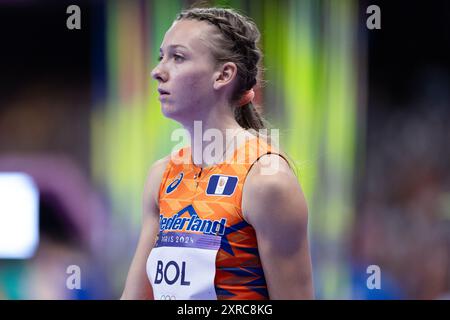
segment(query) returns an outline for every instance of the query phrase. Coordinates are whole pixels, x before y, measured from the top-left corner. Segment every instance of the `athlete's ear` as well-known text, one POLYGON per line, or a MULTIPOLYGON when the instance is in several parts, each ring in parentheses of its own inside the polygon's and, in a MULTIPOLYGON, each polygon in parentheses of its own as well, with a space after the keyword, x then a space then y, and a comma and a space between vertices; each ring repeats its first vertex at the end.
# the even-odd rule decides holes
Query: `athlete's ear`
POLYGON ((231 62, 227 62, 222 65, 219 68, 214 74, 214 85, 213 83, 214 89, 219 90, 224 87, 230 85, 236 77, 237 75, 237 67, 235 63, 231 62))

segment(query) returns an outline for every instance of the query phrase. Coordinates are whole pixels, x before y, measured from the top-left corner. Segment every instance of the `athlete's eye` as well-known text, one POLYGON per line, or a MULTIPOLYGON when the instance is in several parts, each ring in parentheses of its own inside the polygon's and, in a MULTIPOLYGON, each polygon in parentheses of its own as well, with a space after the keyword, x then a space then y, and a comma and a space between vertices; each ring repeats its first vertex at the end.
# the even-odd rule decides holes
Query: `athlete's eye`
POLYGON ((178 62, 184 61, 185 58, 182 56, 178 54, 174 54, 174 59, 177 63, 178 62))
MULTIPOLYGON (((181 62, 185 60, 185 57, 179 54, 174 54, 172 55, 174 60, 176 61, 174 62, 181 62)), ((160 55, 157 60, 159 61, 157 62, 161 62, 163 59, 164 58, 163 55, 160 55)))

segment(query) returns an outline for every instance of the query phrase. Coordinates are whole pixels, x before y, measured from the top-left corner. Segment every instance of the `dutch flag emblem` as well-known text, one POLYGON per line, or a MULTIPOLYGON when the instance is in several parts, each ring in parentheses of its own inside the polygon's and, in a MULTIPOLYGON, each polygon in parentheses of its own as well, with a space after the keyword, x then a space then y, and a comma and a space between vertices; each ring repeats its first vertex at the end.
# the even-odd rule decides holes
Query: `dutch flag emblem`
POLYGON ((234 193, 238 180, 238 178, 234 176, 216 175, 212 175, 209 180, 206 192, 207 195, 213 195, 230 196, 234 193))

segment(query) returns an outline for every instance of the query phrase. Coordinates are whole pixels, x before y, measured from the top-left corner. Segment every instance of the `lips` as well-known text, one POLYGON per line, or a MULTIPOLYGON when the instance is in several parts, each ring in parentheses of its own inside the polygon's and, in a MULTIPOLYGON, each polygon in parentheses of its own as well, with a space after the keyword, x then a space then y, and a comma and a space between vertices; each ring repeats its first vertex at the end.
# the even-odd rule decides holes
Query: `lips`
POLYGON ((158 91, 161 96, 164 96, 169 95, 169 92, 163 89, 159 88, 158 91))

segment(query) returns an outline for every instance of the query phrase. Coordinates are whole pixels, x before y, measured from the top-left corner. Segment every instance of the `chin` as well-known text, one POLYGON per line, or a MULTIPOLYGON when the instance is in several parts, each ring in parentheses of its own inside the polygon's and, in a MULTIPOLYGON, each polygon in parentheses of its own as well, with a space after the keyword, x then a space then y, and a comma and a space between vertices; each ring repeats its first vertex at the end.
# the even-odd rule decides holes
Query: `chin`
POLYGON ((175 105, 168 103, 165 102, 161 103, 161 110, 163 115, 167 118, 174 119, 172 120, 179 121, 180 117, 182 118, 182 113, 175 105))
POLYGON ((197 109, 191 105, 183 104, 179 104, 169 103, 165 101, 161 101, 161 109, 162 113, 165 117, 173 120, 179 123, 184 126, 187 123, 191 123, 192 119, 198 119, 197 115, 199 114, 197 109))

